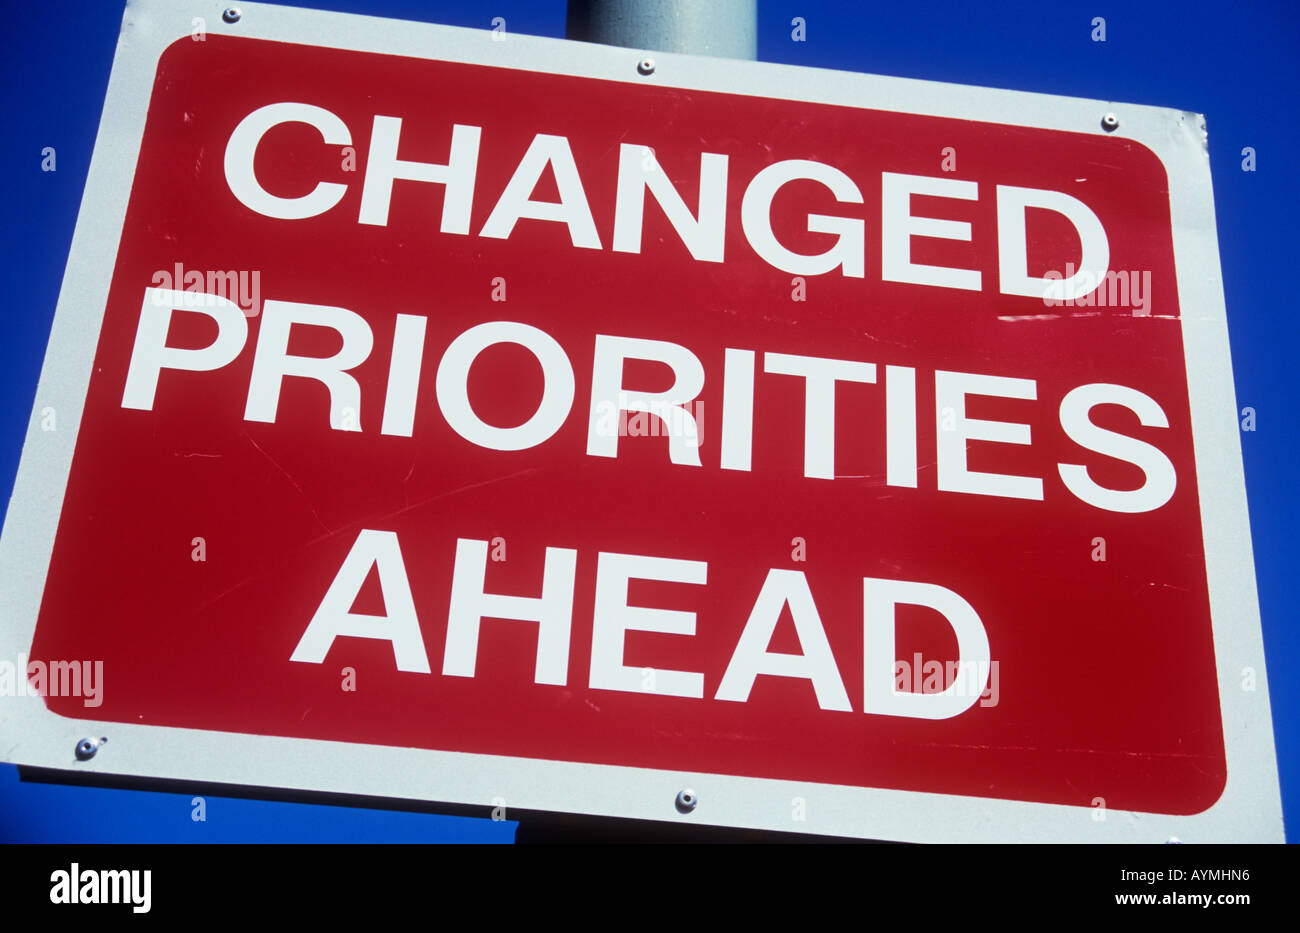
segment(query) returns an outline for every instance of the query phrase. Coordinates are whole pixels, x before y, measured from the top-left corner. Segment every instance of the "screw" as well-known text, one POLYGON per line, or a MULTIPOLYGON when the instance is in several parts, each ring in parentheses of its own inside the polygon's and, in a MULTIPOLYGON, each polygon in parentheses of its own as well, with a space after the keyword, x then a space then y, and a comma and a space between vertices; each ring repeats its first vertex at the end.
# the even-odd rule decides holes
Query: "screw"
POLYGON ((694 810, 698 803, 698 799, 693 789, 688 788, 682 790, 677 794, 675 804, 678 810, 683 813, 688 813, 694 810))
POLYGON ((222 17, 225 22, 231 24, 238 22, 242 16, 241 10, 237 7, 231 7, 223 10, 222 17))
POLYGON ((98 740, 88 738, 84 738, 77 743, 75 750, 76 759, 84 761, 93 758, 97 753, 99 746, 107 742, 106 737, 102 737, 98 740))
POLYGON ((1119 118, 1115 113, 1111 112, 1104 115, 1101 121, 1101 125, 1104 130, 1111 133, 1119 127, 1119 118))
POLYGON ((643 75, 647 75, 651 74, 655 71, 656 65, 655 60, 649 56, 640 60, 637 66, 638 71, 643 75))

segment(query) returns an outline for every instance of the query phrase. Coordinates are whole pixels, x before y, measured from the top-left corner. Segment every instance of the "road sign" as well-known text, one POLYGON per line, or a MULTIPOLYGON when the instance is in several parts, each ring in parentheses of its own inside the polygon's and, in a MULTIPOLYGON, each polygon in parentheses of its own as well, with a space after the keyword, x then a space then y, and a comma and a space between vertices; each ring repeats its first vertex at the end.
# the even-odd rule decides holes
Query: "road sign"
POLYGON ((191 3, 151 2, 130 6, 0 552, 5 758, 40 767, 531 809, 903 840, 1280 840, 1280 810, 1202 120, 1169 110, 751 63, 694 58, 258 5, 206 22, 191 3))

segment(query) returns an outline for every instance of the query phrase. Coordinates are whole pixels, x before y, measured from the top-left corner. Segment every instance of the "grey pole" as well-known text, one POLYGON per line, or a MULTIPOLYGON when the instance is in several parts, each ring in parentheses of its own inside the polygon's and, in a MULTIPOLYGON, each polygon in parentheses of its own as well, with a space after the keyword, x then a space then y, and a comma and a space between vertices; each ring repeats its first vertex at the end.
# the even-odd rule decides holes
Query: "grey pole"
POLYGON ((660 51, 728 58, 754 60, 757 52, 757 0, 568 0, 566 34, 569 39, 606 44, 648 51, 660 51))

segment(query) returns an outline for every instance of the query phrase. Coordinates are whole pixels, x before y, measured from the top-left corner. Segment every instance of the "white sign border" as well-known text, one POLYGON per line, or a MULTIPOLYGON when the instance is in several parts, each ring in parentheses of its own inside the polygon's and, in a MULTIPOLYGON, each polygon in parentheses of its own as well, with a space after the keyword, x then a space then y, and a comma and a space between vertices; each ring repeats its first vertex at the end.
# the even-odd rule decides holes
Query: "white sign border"
POLYGON ((0 659, 16 660, 30 648, 65 490, 159 58, 171 42, 191 36, 197 16, 212 33, 644 84, 793 100, 1102 135, 1102 114, 1118 115, 1117 136, 1136 140, 1155 152, 1168 172, 1177 278, 1189 391, 1228 771, 1225 793, 1207 812, 1189 816, 1112 811, 1017 801, 263 736, 65 718, 49 711, 38 697, 0 697, 0 761, 61 770, 489 806, 499 797, 511 808, 918 842, 1282 842, 1284 835, 1207 152, 1201 116, 1167 109, 772 64, 653 53, 657 68, 648 76, 636 72, 642 52, 512 34, 499 42, 489 29, 475 30, 257 4, 239 4, 243 16, 233 25, 222 21, 223 4, 203 0, 129 0, 102 118, 0 548, 0 659), (79 739, 102 735, 111 739, 93 759, 79 762, 72 753, 79 739), (685 786, 695 789, 700 804, 690 815, 677 812, 674 798, 685 786), (57 412, 58 430, 42 431, 42 411, 49 406, 57 412), (1246 667, 1257 672, 1254 692, 1241 687, 1246 667), (793 820, 793 799, 804 800, 805 821, 793 820))

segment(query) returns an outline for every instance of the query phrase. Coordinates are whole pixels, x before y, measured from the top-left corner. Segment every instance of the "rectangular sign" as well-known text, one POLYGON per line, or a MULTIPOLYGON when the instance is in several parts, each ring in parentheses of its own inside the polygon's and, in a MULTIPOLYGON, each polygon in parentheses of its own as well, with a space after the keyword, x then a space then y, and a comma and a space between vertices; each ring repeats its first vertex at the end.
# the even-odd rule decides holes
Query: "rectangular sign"
POLYGON ((9 694, 0 705, 8 760, 47 767, 901 840, 1280 841, 1281 820, 1203 126, 1198 116, 1166 110, 741 62, 660 55, 525 37, 250 5, 236 22, 195 24, 193 3, 131 4, 0 552, 9 694))

